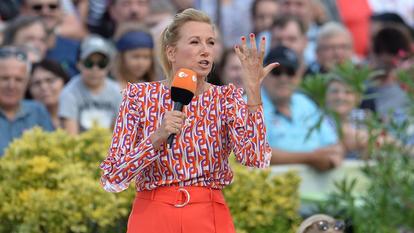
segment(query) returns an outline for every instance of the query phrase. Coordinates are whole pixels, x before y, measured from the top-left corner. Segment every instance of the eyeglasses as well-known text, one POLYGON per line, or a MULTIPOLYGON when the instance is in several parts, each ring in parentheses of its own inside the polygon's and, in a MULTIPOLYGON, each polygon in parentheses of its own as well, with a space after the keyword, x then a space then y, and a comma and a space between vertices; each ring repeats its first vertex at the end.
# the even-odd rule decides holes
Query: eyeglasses
POLYGON ((108 59, 102 59, 96 62, 95 62, 90 59, 85 59, 83 62, 84 67, 88 69, 92 69, 95 65, 96 66, 101 69, 105 69, 108 65, 109 63, 108 59))
POLYGON ((19 60, 22 61, 27 62, 28 60, 27 53, 23 50, 16 47, 3 47, 1 48, 0 49, 0 59, 4 59, 12 57, 14 57, 19 60))
POLYGON ((34 88, 38 88, 44 83, 48 85, 49 86, 55 84, 55 82, 56 82, 58 78, 56 77, 48 77, 42 80, 38 80, 31 82, 31 87, 34 88))
POLYGON ((336 231, 343 231, 345 228, 345 223, 342 221, 337 221, 334 223, 329 223, 329 222, 325 220, 322 220, 315 223, 317 227, 320 231, 327 231, 331 228, 336 231))
POLYGON ((55 3, 51 3, 47 4, 35 4, 31 6, 32 10, 39 12, 43 10, 43 8, 44 8, 48 7, 49 9, 49 10, 53 11, 57 9, 59 6, 59 4, 55 3))
POLYGON ((283 74, 286 74, 289 78, 293 78, 295 76, 296 70, 294 68, 290 67, 278 67, 274 69, 271 72, 274 76, 279 77, 283 74))

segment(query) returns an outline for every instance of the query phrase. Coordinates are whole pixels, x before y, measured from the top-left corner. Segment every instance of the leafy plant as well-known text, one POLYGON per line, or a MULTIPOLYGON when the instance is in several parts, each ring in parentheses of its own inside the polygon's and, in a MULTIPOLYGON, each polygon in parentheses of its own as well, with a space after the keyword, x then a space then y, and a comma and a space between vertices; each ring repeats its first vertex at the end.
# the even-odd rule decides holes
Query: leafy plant
MULTIPOLYGON (((135 194, 134 184, 125 192, 114 194, 105 192, 99 185, 100 170, 99 165, 106 155, 111 136, 107 130, 96 128, 75 137, 69 136, 65 131, 43 132, 39 127, 26 132, 20 139, 14 141, 0 160, 0 233, 103 233, 126 232, 127 220, 135 194)), ((299 204, 298 190, 299 178, 294 172, 279 176, 272 176, 269 170, 251 170, 240 165, 234 164, 235 176, 235 182, 223 190, 230 207, 238 232, 260 233, 273 232, 287 233, 293 231, 299 220, 297 212, 299 204)))
POLYGON ((232 165, 235 175, 234 183, 224 189, 224 193, 227 202, 232 213, 233 219, 238 233, 293 233, 300 222, 300 218, 298 212, 300 202, 298 190, 300 182, 299 176, 294 172, 289 172, 285 174, 276 176, 272 175, 270 170, 249 169, 234 162, 232 165))

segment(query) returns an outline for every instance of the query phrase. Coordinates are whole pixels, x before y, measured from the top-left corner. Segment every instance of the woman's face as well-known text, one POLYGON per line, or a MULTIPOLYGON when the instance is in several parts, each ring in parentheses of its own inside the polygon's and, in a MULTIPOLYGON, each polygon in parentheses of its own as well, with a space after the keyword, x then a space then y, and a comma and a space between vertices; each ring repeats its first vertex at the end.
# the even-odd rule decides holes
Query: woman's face
POLYGON ((347 85, 341 82, 337 81, 332 81, 328 86, 326 99, 327 107, 337 113, 341 116, 347 116, 356 105, 358 99, 356 93, 347 85))
POLYGON ((223 82, 226 84, 233 83, 237 88, 241 88, 243 87, 242 78, 242 67, 241 63, 239 59, 235 53, 230 53, 227 57, 226 65, 223 68, 223 82))
POLYGON ((57 76, 51 72, 40 67, 35 69, 29 83, 29 90, 34 99, 42 103, 46 106, 53 106, 58 104, 59 96, 64 86, 63 78, 57 76))
POLYGON ((124 67, 127 71, 129 73, 133 75, 138 79, 136 80, 141 80, 146 73, 150 70, 152 63, 152 49, 148 48, 136 48, 138 49, 129 50, 124 53, 123 56, 124 67))
POLYGON ((196 72, 199 78, 204 78, 209 74, 212 68, 214 57, 215 37, 215 33, 211 24, 200 22, 191 21, 186 23, 179 29, 179 39, 175 46, 168 46, 166 51, 168 59, 171 63, 172 67, 172 72, 175 73, 178 69, 183 68, 191 69, 196 72))

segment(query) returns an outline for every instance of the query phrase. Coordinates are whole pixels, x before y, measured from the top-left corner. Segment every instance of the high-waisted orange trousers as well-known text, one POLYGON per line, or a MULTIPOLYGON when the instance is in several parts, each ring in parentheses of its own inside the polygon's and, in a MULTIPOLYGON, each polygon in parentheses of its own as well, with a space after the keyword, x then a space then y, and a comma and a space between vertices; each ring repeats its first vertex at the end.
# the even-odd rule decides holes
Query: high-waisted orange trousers
POLYGON ((226 204, 221 190, 212 189, 203 187, 160 187, 154 190, 138 192, 134 201, 132 211, 129 217, 127 233, 235 233, 234 227, 229 209, 226 204))

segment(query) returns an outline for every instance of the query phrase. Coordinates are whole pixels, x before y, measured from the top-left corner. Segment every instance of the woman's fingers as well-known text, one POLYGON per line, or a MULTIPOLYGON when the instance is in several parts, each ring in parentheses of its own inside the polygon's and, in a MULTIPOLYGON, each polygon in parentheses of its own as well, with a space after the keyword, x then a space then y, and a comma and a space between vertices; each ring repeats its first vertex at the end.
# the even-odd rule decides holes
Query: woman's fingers
POLYGON ((254 33, 250 33, 250 45, 251 49, 249 50, 251 50, 250 54, 252 55, 256 55, 257 54, 257 50, 256 41, 255 35, 254 33))
POLYGON ((267 76, 271 70, 272 70, 280 65, 278 62, 274 62, 274 63, 269 64, 263 68, 263 78, 267 76))
POLYGON ((263 36, 260 41, 259 50, 260 48, 259 57, 262 62, 264 58, 265 50, 266 40, 264 36, 263 36))

